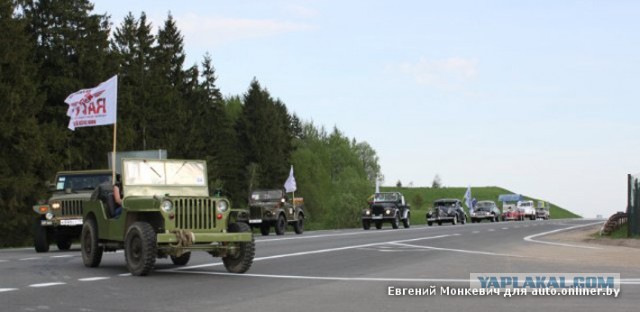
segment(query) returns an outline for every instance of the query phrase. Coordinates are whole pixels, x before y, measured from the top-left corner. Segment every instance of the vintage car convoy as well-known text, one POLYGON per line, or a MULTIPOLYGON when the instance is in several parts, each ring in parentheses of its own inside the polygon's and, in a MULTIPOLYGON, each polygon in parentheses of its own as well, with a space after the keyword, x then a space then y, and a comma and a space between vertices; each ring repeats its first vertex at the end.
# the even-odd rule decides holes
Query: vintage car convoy
POLYGON ((138 276, 147 275, 153 267, 157 258, 170 258, 175 265, 187 265, 192 251, 204 251, 215 257, 221 257, 226 270, 233 273, 245 273, 253 263, 255 248, 253 236, 247 223, 230 221, 230 203, 225 197, 209 197, 206 161, 195 160, 122 159, 122 190, 124 195, 121 215, 114 217, 114 204, 111 184, 100 185, 93 194, 91 200, 83 204, 83 226, 81 236, 81 248, 84 265, 88 267, 96 267, 100 265, 103 253, 123 249, 127 267, 131 274, 138 276))
POLYGON ((458 223, 466 224, 466 214, 461 205, 461 201, 457 199, 440 199, 435 201, 434 202, 433 209, 427 213, 426 217, 428 226, 432 226, 435 221, 439 226, 444 222, 450 222, 454 225, 458 223))
POLYGON ((304 223, 305 217, 303 203, 303 198, 299 198, 288 199, 286 192, 282 189, 270 189, 268 190, 254 190, 251 194, 249 200, 249 215, 248 220, 244 220, 252 227, 256 227, 260 228, 261 234, 265 236, 269 234, 271 227, 274 227, 276 235, 284 235, 286 230, 287 225, 291 225, 296 234, 302 234, 304 230, 304 223))
POLYGON ((363 210, 361 216, 362 225, 364 230, 369 230, 372 222, 375 224, 376 229, 381 229, 384 222, 391 223, 393 229, 398 229, 401 222, 404 228, 410 228, 410 206, 406 203, 403 195, 398 192, 381 192, 379 193, 375 193, 369 203, 369 207, 363 210))
POLYGON ((38 214, 34 223, 34 247, 37 252, 47 252, 51 242, 55 241, 59 250, 69 250, 73 240, 79 238, 83 226, 82 207, 83 202, 89 200, 93 192, 99 184, 111 180, 112 171, 108 170, 86 170, 84 171, 62 171, 57 173, 55 181, 50 187, 50 195, 47 200, 33 206, 33 210, 38 214))
POLYGON ((480 222, 483 220, 488 220, 492 222, 496 222, 500 220, 500 216, 501 214, 494 201, 478 201, 470 217, 472 223, 480 222))

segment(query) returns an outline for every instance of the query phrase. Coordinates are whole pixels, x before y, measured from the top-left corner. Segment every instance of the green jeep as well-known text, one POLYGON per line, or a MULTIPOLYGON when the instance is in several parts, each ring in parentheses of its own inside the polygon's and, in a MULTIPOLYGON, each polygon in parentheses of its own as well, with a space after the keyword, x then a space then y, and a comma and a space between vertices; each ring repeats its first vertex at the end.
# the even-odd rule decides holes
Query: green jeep
POLYGON ((110 170, 90 170, 86 171, 62 171, 57 173, 54 184, 50 188, 51 195, 48 200, 33 206, 33 210, 38 214, 34 223, 34 247, 37 252, 48 252, 50 243, 55 240, 59 250, 69 250, 73 240, 80 237, 82 226, 82 203, 90 199, 92 193, 99 184, 110 180, 112 174, 110 170))
POLYGON ((249 217, 248 222, 251 227, 260 227, 261 234, 265 236, 269 234, 271 226, 274 226, 276 235, 283 235, 286 230, 287 224, 292 225, 296 234, 302 234, 304 230, 304 221, 305 217, 303 207, 303 198, 299 198, 288 199, 286 192, 282 189, 273 189, 269 190, 254 190, 251 195, 249 201, 249 217))
POLYGON ((225 197, 209 197, 206 162, 199 160, 122 159, 122 190, 124 195, 121 214, 114 218, 114 205, 112 189, 109 185, 100 186, 90 201, 83 206, 83 225, 81 239, 82 258, 86 267, 96 267, 100 264, 103 252, 124 249, 127 268, 133 275, 140 276, 147 275, 153 267, 157 258, 170 258, 175 265, 187 265, 192 251, 197 250, 205 251, 215 257, 221 257, 225 268, 231 273, 244 273, 249 269, 253 261, 255 250, 253 235, 248 225, 243 222, 230 222, 230 202, 225 197))

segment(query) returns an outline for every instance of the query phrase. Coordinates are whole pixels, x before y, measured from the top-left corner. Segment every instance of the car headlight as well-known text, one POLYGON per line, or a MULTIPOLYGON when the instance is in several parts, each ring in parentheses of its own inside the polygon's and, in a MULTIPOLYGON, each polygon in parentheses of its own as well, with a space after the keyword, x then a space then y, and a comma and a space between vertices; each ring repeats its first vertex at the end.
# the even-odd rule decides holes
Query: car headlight
POLYGON ((55 201, 51 203, 51 208, 55 210, 56 209, 60 209, 61 207, 61 203, 57 201, 55 201))
POLYGON ((165 213, 169 213, 173 208, 173 205, 171 201, 169 200, 164 200, 161 204, 161 208, 165 213))
POLYGON ((219 200, 217 203, 217 207, 218 211, 222 213, 226 212, 229 208, 229 203, 225 200, 219 200))
POLYGON ((367 216, 371 214, 371 211, 370 210, 366 210, 365 212, 365 216, 366 214, 367 216))
POLYGON ((385 212, 385 214, 389 215, 391 212, 388 208, 385 212))
POLYGON ((47 220, 51 220, 54 216, 53 213, 49 212, 45 214, 45 216, 47 220))

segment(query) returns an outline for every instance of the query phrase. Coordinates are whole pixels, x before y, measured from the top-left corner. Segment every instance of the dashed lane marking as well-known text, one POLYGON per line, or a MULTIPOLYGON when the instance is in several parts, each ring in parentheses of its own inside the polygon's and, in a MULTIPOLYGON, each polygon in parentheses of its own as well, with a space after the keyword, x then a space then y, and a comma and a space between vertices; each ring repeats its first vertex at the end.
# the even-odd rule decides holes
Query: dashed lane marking
POLYGON ((36 288, 47 287, 60 285, 64 285, 67 283, 61 282, 50 282, 52 283, 47 283, 35 284, 29 285, 29 287, 36 288))
POLYGON ((85 282, 97 281, 102 280, 110 279, 110 277, 91 277, 89 278, 84 278, 78 279, 78 281, 85 282))
POLYGON ((51 258, 65 258, 76 257, 73 255, 60 255, 56 256, 51 256, 51 258))
POLYGON ((0 288, 0 293, 3 292, 7 292, 19 290, 16 288, 0 288))
POLYGON ((491 232, 495 231, 495 229, 488 229, 489 232, 491 232))
POLYGON ((40 257, 32 257, 28 258, 24 258, 18 260, 20 261, 28 261, 32 260, 43 259, 40 257))
POLYGON ((504 227, 500 229, 504 230, 508 230, 510 228, 506 227, 504 227))
POLYGON ((490 252, 480 251, 468 250, 458 249, 444 248, 428 246, 414 245, 410 244, 398 243, 391 243, 394 245, 423 249, 433 250, 446 251, 457 252, 461 253, 476 254, 494 256, 510 257, 523 258, 531 258, 533 257, 522 256, 520 255, 506 254, 490 252))

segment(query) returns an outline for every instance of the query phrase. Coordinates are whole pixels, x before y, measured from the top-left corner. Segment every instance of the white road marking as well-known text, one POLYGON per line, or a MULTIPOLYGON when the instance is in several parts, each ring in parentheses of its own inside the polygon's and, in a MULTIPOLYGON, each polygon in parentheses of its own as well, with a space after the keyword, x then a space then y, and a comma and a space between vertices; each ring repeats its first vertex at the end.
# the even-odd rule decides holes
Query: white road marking
POLYGON ((132 274, 130 273, 123 273, 125 274, 120 274, 117 276, 125 277, 132 276, 132 274))
MULTIPOLYGON (((409 242, 433 239, 448 237, 453 236, 459 236, 459 234, 446 234, 442 235, 427 237, 417 238, 404 240, 385 242, 380 242, 358 245, 349 246, 334 248, 316 250, 308 251, 277 255, 254 258, 254 262, 258 261, 275 259, 298 256, 309 255, 339 251, 369 247, 382 245, 387 244, 409 242)), ((182 271, 191 269, 204 267, 215 266, 223 264, 219 262, 218 263, 204 264, 203 265, 189 266, 177 268, 162 270, 157 271, 163 272, 167 272, 182 271)))
POLYGON ((78 279, 78 281, 85 282, 96 281, 110 279, 110 277, 92 277, 88 278, 84 278, 78 279))
POLYGON ((47 287, 60 285, 64 285, 67 283, 61 282, 50 282, 52 283, 47 283, 35 284, 29 285, 29 287, 38 288, 43 287, 47 287))
POLYGON ((480 231, 474 231, 471 233, 476 234, 480 233, 480 231))
POLYGON ((6 292, 19 290, 16 288, 0 288, 0 292, 6 292))
POLYGON ((25 261, 34 260, 41 259, 41 257, 32 257, 28 258, 24 258, 18 260, 20 261, 25 261))
POLYGON ((444 248, 428 246, 415 245, 400 243, 392 243, 395 245, 415 248, 424 249, 434 250, 447 251, 472 254, 477 254, 493 256, 511 257, 522 258, 533 258, 531 257, 517 255, 497 253, 492 252, 478 251, 458 249, 444 248))
POLYGON ((590 226, 604 223, 604 221, 599 222, 591 223, 581 225, 573 226, 566 228, 558 229, 544 232, 528 236, 523 238, 525 241, 544 244, 560 246, 577 248, 594 249, 602 249, 602 248, 591 246, 578 245, 563 243, 536 240, 532 239, 536 237, 552 234, 558 232, 570 230, 578 228, 590 226))
POLYGON ((4 262, 8 262, 8 260, 0 260, 0 263, 4 262))
MULTIPOLYGON (((318 238, 333 237, 345 236, 360 235, 374 235, 377 233, 387 233, 389 232, 384 230, 382 231, 366 231, 362 230, 364 231, 354 232, 343 233, 327 234, 309 235, 289 237, 277 238, 267 238, 255 240, 256 243, 270 242, 291 240, 308 239, 318 238)), ((409 231, 424 230, 426 227, 414 227, 407 229, 402 229, 402 231, 409 231)))
POLYGON ((488 229, 489 232, 495 231, 495 229, 488 229))
POLYGON ((508 230, 510 228, 506 227, 504 227, 500 229, 504 230, 508 230))
POLYGON ((51 258, 67 258, 74 257, 74 255, 60 255, 56 256, 51 256, 51 258))

